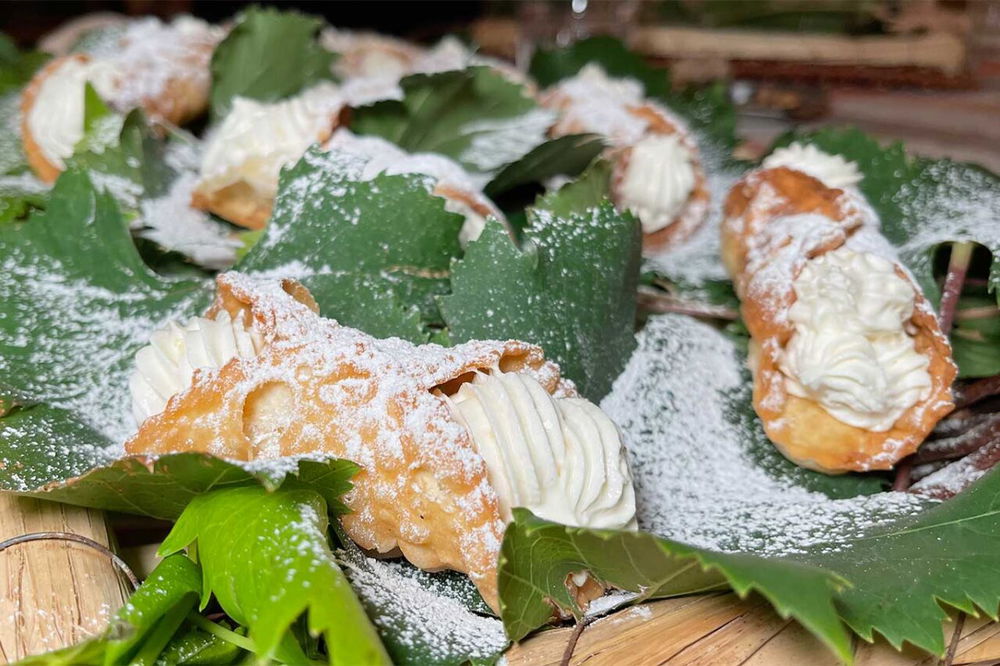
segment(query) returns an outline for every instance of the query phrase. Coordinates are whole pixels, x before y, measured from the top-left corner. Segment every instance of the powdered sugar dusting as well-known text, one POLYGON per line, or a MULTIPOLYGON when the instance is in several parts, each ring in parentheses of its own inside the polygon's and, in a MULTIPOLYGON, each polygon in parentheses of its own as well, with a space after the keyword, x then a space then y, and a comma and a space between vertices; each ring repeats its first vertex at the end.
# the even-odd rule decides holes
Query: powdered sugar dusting
POLYGON ((391 636, 393 641, 406 650, 425 654, 437 661, 458 663, 471 659, 487 659, 503 651, 508 643, 502 623, 499 619, 474 613, 459 599, 429 587, 418 578, 423 574, 401 563, 368 558, 356 552, 337 553, 356 592, 368 609, 373 621, 383 634, 391 636))
POLYGON ((768 471, 753 455, 754 447, 769 446, 756 419, 740 420, 740 410, 749 410, 749 383, 734 345, 714 328, 680 315, 653 317, 639 336, 639 348, 601 407, 622 427, 635 479, 640 528, 682 542, 715 550, 749 552, 771 556, 794 554, 820 542, 835 550, 863 531, 888 520, 917 513, 926 506, 926 500, 902 493, 883 493, 836 501, 798 486, 778 473, 768 471))

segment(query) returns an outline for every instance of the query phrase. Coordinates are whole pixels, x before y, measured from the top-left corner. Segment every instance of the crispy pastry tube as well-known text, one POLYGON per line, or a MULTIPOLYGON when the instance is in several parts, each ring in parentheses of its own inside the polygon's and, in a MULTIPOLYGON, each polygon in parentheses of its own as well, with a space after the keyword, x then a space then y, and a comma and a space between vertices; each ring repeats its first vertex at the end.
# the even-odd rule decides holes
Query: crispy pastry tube
POLYGON ((803 466, 829 473, 887 469, 916 449, 937 422, 953 408, 951 386, 957 373, 948 342, 929 303, 879 231, 877 217, 857 190, 832 188, 801 170, 785 167, 754 170, 732 188, 725 204, 721 252, 742 303, 742 315, 752 338, 749 362, 754 377, 753 404, 769 437, 787 458, 803 466), (881 414, 876 410, 859 415, 829 396, 855 376, 873 378, 871 387, 857 393, 862 401, 881 391, 910 398, 881 414), (890 286, 905 293, 912 288, 911 309, 902 308, 898 332, 878 330, 887 308, 872 308, 861 302, 870 288, 876 301, 890 286), (837 281, 804 300, 805 278, 824 275, 823 271, 834 271, 837 281), (856 349, 878 357, 884 339, 893 340, 895 356, 882 367, 856 349), (910 381, 909 394, 901 388, 894 393, 892 381, 910 381), (806 317, 809 307, 822 314, 818 325, 806 317), (901 358, 910 364, 903 372, 891 364, 901 358), (827 374, 807 365, 819 358, 827 374), (802 348, 809 354, 792 358, 802 348), (855 313, 842 303, 859 307, 855 313))

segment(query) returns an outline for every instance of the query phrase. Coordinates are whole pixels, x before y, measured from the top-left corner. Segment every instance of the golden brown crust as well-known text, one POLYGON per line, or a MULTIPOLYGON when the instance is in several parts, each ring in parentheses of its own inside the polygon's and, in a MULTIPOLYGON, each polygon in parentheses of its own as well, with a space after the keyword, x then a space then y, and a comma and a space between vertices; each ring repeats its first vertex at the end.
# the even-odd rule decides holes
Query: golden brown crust
POLYGON ((203 182, 199 184, 192 193, 191 206, 196 209, 210 212, 234 224, 252 230, 259 230, 264 228, 271 214, 274 202, 273 198, 259 193, 245 181, 241 180, 217 190, 203 182))
POLYGON ((217 372, 198 372, 190 389, 171 398, 164 412, 145 421, 126 445, 128 453, 165 453, 171 451, 202 451, 239 460, 320 453, 354 460, 362 467, 344 501, 353 512, 342 518, 346 531, 362 548, 388 554, 398 548, 411 562, 424 569, 449 568, 469 574, 490 606, 497 608, 496 564, 504 526, 496 496, 489 484, 486 469, 466 429, 457 422, 439 391, 449 391, 479 370, 530 371, 551 392, 572 393, 572 387, 559 378, 558 368, 545 360, 539 347, 514 341, 471 343, 447 350, 436 346, 404 347, 392 341, 379 341, 318 317, 309 293, 295 281, 284 280, 282 294, 264 293, 243 277, 227 273, 218 278, 219 294, 208 315, 223 309, 238 317, 247 311, 266 344, 254 359, 233 359, 217 372), (275 434, 264 451, 255 444, 266 431, 275 434))
POLYGON ((953 409, 951 386, 957 374, 949 344, 921 291, 898 264, 896 274, 912 284, 917 297, 911 322, 916 350, 928 358, 932 386, 928 396, 908 409, 887 432, 874 432, 838 421, 817 402, 789 394, 779 364, 781 353, 794 331, 785 314, 794 301, 794 291, 790 288, 776 294, 749 288, 757 270, 765 270, 779 252, 800 252, 789 279, 793 279, 806 260, 842 246, 864 223, 864 209, 853 196, 832 188, 803 173, 786 168, 756 171, 735 185, 727 197, 722 235, 723 254, 740 296, 742 315, 752 338, 750 364, 754 376, 753 403, 769 437, 786 457, 805 467, 829 473, 889 469, 903 457, 914 452, 939 420, 953 409), (812 212, 829 220, 829 233, 810 246, 797 247, 779 232, 764 245, 760 242, 782 217, 812 212))
POLYGON ((38 178, 46 183, 51 183, 56 180, 62 171, 62 167, 51 162, 47 159, 32 133, 29 121, 29 117, 33 108, 42 85, 53 73, 69 61, 88 62, 91 58, 82 54, 75 54, 54 59, 35 74, 23 92, 21 99, 21 130, 23 146, 28 163, 38 178))

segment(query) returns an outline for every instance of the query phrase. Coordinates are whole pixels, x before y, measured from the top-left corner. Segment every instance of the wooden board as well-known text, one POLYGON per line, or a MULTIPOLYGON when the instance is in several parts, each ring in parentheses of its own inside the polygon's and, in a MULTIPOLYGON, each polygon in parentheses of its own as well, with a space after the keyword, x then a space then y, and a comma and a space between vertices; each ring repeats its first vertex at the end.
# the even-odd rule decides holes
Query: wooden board
MULTIPOLYGON (((731 594, 715 594, 663 600, 624 610, 593 622, 582 631, 569 663, 591 666, 637 666, 667 664, 674 666, 785 666, 801 664, 812 666, 836 666, 839 662, 832 652, 794 621, 781 619, 764 599, 757 597, 741 600, 731 594)), ((1000 625, 989 620, 966 617, 953 664, 983 664, 1000 662, 1000 625)), ((507 654, 507 666, 559 666, 574 628, 561 628, 541 633, 512 648, 507 654)), ((883 641, 870 644, 857 640, 854 647, 855 663, 859 666, 932 666, 939 660, 912 648, 899 653, 883 641)), ((954 636, 955 624, 952 620, 944 628, 946 639, 954 636)))
MULTIPOLYGON (((122 604, 127 595, 127 588, 108 556, 82 544, 63 541, 32 541, 11 546, 0 553, 0 664, 9 663, 28 655, 37 654, 79 642, 104 629, 108 619, 122 604)), ((67 532, 89 538, 111 548, 113 542, 102 513, 91 510, 0 493, 0 541, 29 533, 50 531, 67 532)))

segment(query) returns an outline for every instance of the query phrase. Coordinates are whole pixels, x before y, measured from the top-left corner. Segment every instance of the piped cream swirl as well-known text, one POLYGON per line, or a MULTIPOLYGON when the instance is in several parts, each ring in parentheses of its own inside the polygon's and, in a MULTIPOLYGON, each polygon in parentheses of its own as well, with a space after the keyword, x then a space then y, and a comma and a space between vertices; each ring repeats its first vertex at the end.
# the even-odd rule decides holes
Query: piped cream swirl
POLYGON ((772 168, 785 167, 806 173, 820 181, 828 187, 842 189, 855 187, 863 178, 855 162, 847 160, 839 155, 833 155, 820 150, 813 145, 793 142, 789 146, 775 150, 761 163, 764 168, 772 168))
POLYGON ((138 424, 163 411, 170 398, 191 386, 195 371, 201 369, 219 369, 235 357, 252 358, 258 354, 264 344, 260 335, 243 321, 233 320, 226 311, 221 311, 212 319, 196 316, 182 326, 173 321, 151 335, 150 344, 139 350, 135 358, 135 367, 130 378, 133 412, 138 424))
POLYGON ((540 517, 569 525, 612 529, 635 528, 635 494, 618 428, 597 406, 582 398, 554 398, 530 375, 496 372, 490 374, 480 373, 448 399, 454 413, 468 429, 478 451, 485 461, 490 481, 498 496, 502 513, 509 521, 513 507, 525 507, 540 517))
POLYGON ((320 83, 291 98, 273 103, 268 103, 240 97, 235 98, 231 109, 218 128, 209 138, 201 165, 201 182, 220 189, 239 181, 247 182, 259 195, 275 197, 281 168, 299 159, 311 144, 325 140, 332 131, 338 114, 343 105, 343 99, 337 86, 331 83, 320 83))
POLYGON ((930 393, 931 379, 928 371, 929 359, 915 349, 914 340, 907 330, 915 302, 914 287, 897 274, 892 263, 876 255, 840 248, 808 261, 794 282, 796 300, 789 310, 789 318, 796 329, 785 350, 779 366, 787 378, 786 387, 791 394, 816 400, 833 416, 844 423, 877 432, 887 431, 904 412, 930 393))
POLYGON ((682 211, 695 186, 694 156, 677 134, 648 134, 631 148, 626 168, 619 192, 619 205, 628 209, 640 220, 644 233, 653 233, 670 225, 682 211))

